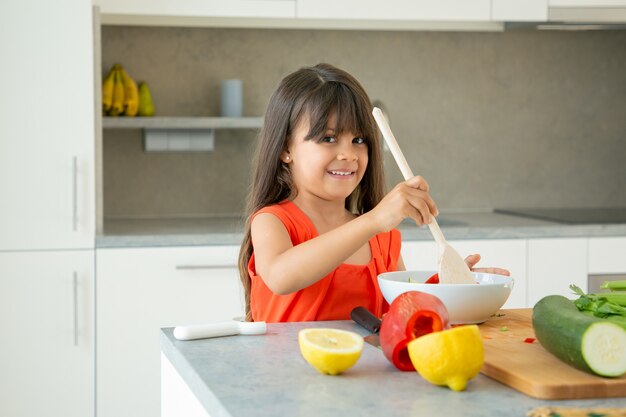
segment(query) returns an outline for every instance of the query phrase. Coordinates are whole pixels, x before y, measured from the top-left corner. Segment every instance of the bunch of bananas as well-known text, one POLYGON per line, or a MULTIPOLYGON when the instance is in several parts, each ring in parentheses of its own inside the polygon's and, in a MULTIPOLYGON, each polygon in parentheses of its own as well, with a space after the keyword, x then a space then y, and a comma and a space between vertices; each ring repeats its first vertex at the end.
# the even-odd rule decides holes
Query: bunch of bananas
POLYGON ((154 116, 154 108, 150 91, 146 83, 137 84, 126 72, 120 64, 115 64, 104 79, 102 86, 102 101, 104 114, 110 116, 119 116, 121 115, 133 117, 137 115, 142 116, 154 116))

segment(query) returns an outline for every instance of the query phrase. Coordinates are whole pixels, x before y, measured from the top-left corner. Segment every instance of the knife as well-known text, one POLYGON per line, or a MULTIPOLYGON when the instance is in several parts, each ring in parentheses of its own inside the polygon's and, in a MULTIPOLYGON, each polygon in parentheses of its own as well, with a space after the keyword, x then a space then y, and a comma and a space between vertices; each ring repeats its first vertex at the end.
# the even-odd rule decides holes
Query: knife
POLYGON ((378 334, 382 321, 367 309, 361 306, 355 308, 351 311, 350 316, 356 323, 373 333, 363 338, 369 344, 380 349, 381 349, 379 334, 378 334))

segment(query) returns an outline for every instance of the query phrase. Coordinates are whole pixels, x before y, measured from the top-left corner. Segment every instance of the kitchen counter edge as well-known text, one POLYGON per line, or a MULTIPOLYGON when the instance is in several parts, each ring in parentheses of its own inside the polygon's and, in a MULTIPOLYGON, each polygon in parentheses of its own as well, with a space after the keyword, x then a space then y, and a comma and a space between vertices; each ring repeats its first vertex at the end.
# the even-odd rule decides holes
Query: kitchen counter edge
MULTIPOLYGON (((494 225, 442 226, 442 231, 448 240, 527 239, 562 238, 626 237, 626 224, 612 224, 568 225, 546 222, 541 222, 545 224, 521 225, 494 225)), ((206 228, 199 228, 197 232, 162 231, 158 228, 136 231, 120 232, 100 235, 96 237, 96 248, 158 247, 240 245, 244 233, 234 230, 221 230, 220 226, 214 229, 206 228)), ((399 228, 402 234, 403 241, 432 241, 432 236, 427 227, 419 227, 403 222, 399 228)))

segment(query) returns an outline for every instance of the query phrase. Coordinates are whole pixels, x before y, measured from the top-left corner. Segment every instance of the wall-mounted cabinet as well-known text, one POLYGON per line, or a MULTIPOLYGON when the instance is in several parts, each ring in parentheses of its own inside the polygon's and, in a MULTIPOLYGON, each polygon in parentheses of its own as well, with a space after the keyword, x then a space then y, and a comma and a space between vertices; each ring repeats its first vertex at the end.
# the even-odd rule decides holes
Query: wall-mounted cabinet
POLYGON ((375 0, 345 0, 341 1, 329 0, 298 0, 297 19, 327 19, 400 20, 442 21, 480 21, 485 22, 490 21, 491 0, 390 0, 383 2, 375 0))
POLYGON ((505 21, 545 21, 547 17, 547 0, 392 0, 385 2, 373 0, 239 0, 235 1, 219 0, 194 0, 178 1, 168 0, 157 2, 142 0, 127 2, 120 0, 93 0, 101 9, 103 24, 124 25, 200 26, 215 27, 255 27, 315 29, 402 30, 470 30, 493 31, 503 30, 505 21))
POLYGON ((187 26, 257 28, 393 30, 499 31, 505 29, 505 23, 515 22, 616 23, 626 23, 626 0, 442 0, 392 0, 385 2, 373 0, 236 0, 189 0, 181 1, 167 0, 156 2, 145 0, 127 2, 120 0, 94 0, 94 4, 100 6, 103 24, 120 25, 187 26))
POLYGON ((93 0, 94 5, 100 6, 100 10, 105 17, 101 23, 116 23, 116 19, 130 19, 143 16, 162 17, 175 17, 186 18, 190 17, 205 18, 225 18, 229 19, 246 18, 294 18, 296 14, 296 0, 165 0, 161 1, 143 0, 126 1, 122 0, 93 0))
POLYGON ((547 20, 548 16, 548 0, 492 0, 491 7, 491 20, 495 21, 518 22, 543 22, 547 20))

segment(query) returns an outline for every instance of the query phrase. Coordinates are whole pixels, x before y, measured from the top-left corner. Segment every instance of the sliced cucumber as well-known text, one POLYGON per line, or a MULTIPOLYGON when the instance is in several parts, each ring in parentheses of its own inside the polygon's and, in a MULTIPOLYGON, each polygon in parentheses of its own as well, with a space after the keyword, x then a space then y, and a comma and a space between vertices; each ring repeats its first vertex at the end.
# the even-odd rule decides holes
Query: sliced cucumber
POLYGON ((617 377, 626 373, 626 330, 610 321, 580 312, 573 302, 562 296, 552 295, 543 298, 534 306, 532 322, 537 339, 544 348, 563 361, 579 369, 606 377, 617 377))
POLYGON ((626 373, 626 330, 615 324, 607 321, 591 324, 583 335, 581 349, 584 360, 592 371, 599 375, 610 377, 616 377, 626 373))

